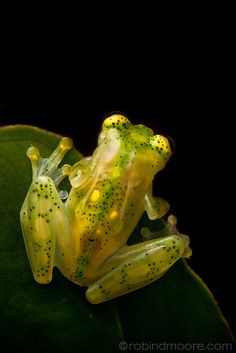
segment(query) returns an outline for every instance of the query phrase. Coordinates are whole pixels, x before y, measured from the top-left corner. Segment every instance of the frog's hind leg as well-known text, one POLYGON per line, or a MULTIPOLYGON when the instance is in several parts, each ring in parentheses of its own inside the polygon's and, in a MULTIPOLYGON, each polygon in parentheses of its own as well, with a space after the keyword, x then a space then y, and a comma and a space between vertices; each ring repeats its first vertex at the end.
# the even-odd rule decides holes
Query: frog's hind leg
POLYGON ((41 284, 45 284, 51 282, 53 267, 56 264, 65 275, 69 272, 68 267, 71 260, 70 245, 71 232, 64 204, 62 201, 67 195, 66 191, 59 191, 57 187, 62 180, 70 173, 70 166, 64 165, 59 170, 58 166, 66 153, 72 146, 72 141, 68 138, 62 138, 58 146, 48 158, 42 158, 37 148, 33 146, 28 149, 27 154, 32 164, 32 182, 27 195, 20 212, 20 217, 22 230, 26 249, 33 274, 36 281, 41 284))
POLYGON ((180 235, 171 235, 166 237, 152 240, 130 246, 127 246, 123 248, 109 259, 98 269, 97 274, 98 280, 93 283, 88 289, 86 293, 87 299, 94 304, 106 301, 135 290, 144 286, 158 279, 179 259, 183 256, 185 247, 185 241, 180 235))
POLYGON ((69 252, 70 248, 70 229, 65 211, 65 207, 52 181, 49 177, 41 176, 33 181, 21 210, 21 225, 26 249, 27 253, 35 280, 41 284, 46 284, 51 281, 53 268, 55 264, 62 270, 66 266, 62 266, 65 262, 68 266, 68 260, 71 257, 69 252))

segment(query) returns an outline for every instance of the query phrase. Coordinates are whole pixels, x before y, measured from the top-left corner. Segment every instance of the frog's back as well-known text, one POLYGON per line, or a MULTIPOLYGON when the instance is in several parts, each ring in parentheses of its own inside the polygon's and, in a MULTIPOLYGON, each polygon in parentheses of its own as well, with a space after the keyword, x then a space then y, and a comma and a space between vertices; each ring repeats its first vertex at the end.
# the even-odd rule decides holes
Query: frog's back
POLYGON ((153 162, 153 148, 150 144, 150 140, 153 136, 152 130, 142 125, 132 125, 124 121, 116 126, 105 126, 101 134, 99 145, 93 155, 90 165, 90 176, 86 182, 78 188, 72 191, 70 198, 76 199, 76 206, 72 211, 74 214, 72 224, 73 224, 74 242, 73 256, 78 259, 78 266, 75 274, 82 283, 84 278, 89 277, 103 262, 103 261, 113 254, 126 244, 129 237, 139 220, 144 210, 144 202, 145 194, 153 179, 156 172, 156 168, 153 162))

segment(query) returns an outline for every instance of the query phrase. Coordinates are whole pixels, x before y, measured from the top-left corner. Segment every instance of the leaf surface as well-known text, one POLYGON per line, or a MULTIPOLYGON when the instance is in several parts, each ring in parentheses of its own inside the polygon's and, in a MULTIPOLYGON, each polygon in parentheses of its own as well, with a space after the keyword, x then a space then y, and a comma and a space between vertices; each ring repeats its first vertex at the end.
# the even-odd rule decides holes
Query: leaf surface
MULTIPOLYGON (((31 166, 26 154, 27 148, 33 144, 38 147, 43 157, 49 156, 61 137, 36 127, 16 125, 0 129, 0 184, 1 190, 0 211, 0 338, 5 352, 42 352, 46 353, 99 352, 112 352, 131 351, 132 344, 140 344, 195 343, 228 343, 233 345, 233 339, 229 329, 212 295, 206 286, 182 259, 160 280, 144 288, 112 301, 97 305, 89 304, 85 297, 85 290, 67 280, 55 268, 52 282, 48 285, 39 285, 33 279, 24 246, 20 225, 19 212, 31 182, 31 166), (127 342, 124 346, 119 347, 120 342, 127 342)), ((141 227, 146 226, 161 230, 165 225, 160 221, 150 222, 145 214, 131 237, 131 242, 143 241, 140 235, 141 227)), ((65 162, 72 164, 83 157, 73 148, 65 158, 65 162)))

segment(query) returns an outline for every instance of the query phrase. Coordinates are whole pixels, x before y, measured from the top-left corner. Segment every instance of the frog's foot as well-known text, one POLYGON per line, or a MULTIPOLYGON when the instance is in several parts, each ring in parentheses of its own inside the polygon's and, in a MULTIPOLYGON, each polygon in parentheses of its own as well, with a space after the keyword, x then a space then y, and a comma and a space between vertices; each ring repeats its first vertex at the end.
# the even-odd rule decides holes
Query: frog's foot
POLYGON ((152 231, 147 227, 143 227, 141 230, 141 234, 145 240, 147 240, 159 238, 162 236, 172 235, 175 234, 181 237, 184 242, 184 250, 183 257, 190 258, 192 254, 192 250, 189 246, 190 242, 190 240, 188 236, 179 232, 177 228, 177 218, 175 215, 171 214, 172 215, 169 215, 167 219, 167 223, 163 222, 166 225, 159 231, 152 231))
POLYGON ((157 280, 179 259, 184 256, 185 248, 185 242, 181 236, 177 235, 171 235, 166 237, 148 241, 138 244, 124 247, 109 259, 98 269, 96 274, 98 279, 89 287, 86 293, 87 299, 94 304, 109 300, 135 290, 157 280))
MULTIPOLYGON (((37 147, 31 146, 27 151, 27 155, 31 161, 32 167, 32 179, 34 180, 39 177, 44 176, 51 178, 57 188, 60 183, 65 177, 69 175, 71 170, 71 166, 67 164, 64 165, 60 168, 58 168, 59 163, 61 162, 65 155, 73 146, 73 141, 69 138, 63 137, 57 147, 53 152, 48 158, 42 158, 39 151, 37 147)), ((59 192, 61 198, 64 199, 68 196, 66 191, 59 192)))
POLYGON ((90 156, 91 157, 87 157, 81 160, 72 166, 69 177, 70 183, 74 189, 80 186, 85 183, 88 179, 90 175, 90 168, 92 157, 90 156))
POLYGON ((171 214, 171 215, 168 216, 167 221, 168 234, 176 234, 180 236, 184 242, 184 250, 183 257, 188 258, 190 258, 192 254, 192 250, 189 246, 190 242, 189 236, 185 234, 179 232, 177 228, 177 218, 176 216, 171 214))

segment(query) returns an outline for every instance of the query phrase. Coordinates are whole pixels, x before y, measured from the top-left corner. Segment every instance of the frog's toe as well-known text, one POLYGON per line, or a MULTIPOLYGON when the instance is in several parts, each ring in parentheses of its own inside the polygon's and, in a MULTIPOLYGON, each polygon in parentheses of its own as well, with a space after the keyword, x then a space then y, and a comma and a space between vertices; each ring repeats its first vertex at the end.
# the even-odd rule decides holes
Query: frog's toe
POLYGON ((33 180, 38 177, 45 176, 50 177, 53 181, 56 187, 57 187, 64 178, 70 174, 71 170, 71 166, 67 164, 64 165, 60 168, 58 168, 59 163, 61 162, 68 150, 70 150, 73 146, 73 141, 67 137, 63 137, 60 141, 57 147, 48 158, 42 158, 38 148, 32 145, 27 151, 27 155, 31 162, 32 166, 32 178, 33 180))
POLYGON ((168 216, 167 221, 167 225, 168 233, 169 235, 176 234, 183 240, 184 244, 184 248, 183 257, 188 258, 190 258, 192 254, 192 250, 189 245, 190 243, 190 239, 188 235, 180 233, 178 230, 177 225, 177 217, 174 215, 172 214, 168 216))

